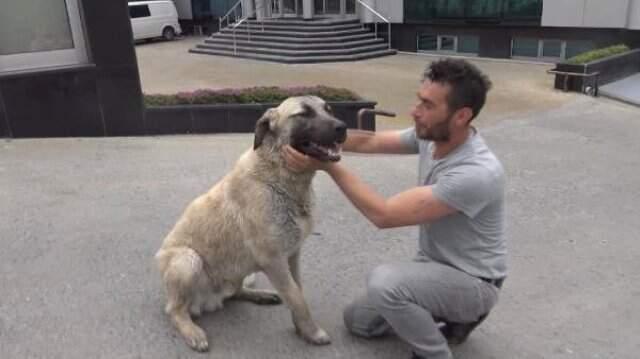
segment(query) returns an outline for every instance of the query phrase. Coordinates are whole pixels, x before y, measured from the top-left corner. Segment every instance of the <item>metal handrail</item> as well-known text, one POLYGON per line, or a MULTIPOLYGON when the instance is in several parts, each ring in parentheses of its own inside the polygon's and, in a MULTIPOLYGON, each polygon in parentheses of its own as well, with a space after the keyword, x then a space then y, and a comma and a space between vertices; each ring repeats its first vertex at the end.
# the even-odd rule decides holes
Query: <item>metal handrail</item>
MULTIPOLYGON (((388 29, 388 49, 391 49, 391 22, 384 17, 375 10, 361 0, 356 0, 359 4, 363 6, 370 11, 375 15, 380 18, 385 22, 387 23, 388 29)), ((376 40, 378 37, 378 21, 376 21, 374 27, 375 25, 375 32, 376 40)))
POLYGON ((361 129, 363 128, 364 116, 368 114, 380 115, 388 117, 396 117, 396 114, 394 112, 383 110, 364 108, 363 108, 358 111, 357 116, 357 129, 361 129))
MULTIPOLYGON (((249 18, 248 16, 241 19, 234 24, 232 28, 232 32, 234 44, 234 55, 237 55, 237 51, 236 32, 236 28, 248 19, 249 18)), ((248 41, 250 42, 251 40, 250 26, 247 26, 248 41)))
POLYGON ((242 0, 238 0, 229 10, 226 14, 221 17, 219 17, 219 29, 222 30, 223 28, 222 23, 225 18, 227 22, 227 26, 229 26, 230 25, 229 20, 230 15, 233 13, 234 17, 234 23, 237 18, 237 13, 236 15, 237 8, 241 6, 242 0))

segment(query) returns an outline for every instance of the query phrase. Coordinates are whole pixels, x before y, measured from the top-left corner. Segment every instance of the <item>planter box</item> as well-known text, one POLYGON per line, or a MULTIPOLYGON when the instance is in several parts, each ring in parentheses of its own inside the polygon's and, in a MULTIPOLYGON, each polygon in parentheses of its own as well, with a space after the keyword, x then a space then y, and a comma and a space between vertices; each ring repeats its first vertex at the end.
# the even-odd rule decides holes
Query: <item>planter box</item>
MULTIPOLYGON (((625 53, 612 56, 584 64, 579 65, 566 63, 558 63, 554 71, 588 74, 599 72, 598 81, 598 87, 607 84, 636 73, 640 71, 640 49, 636 49, 625 53)), ((567 88, 570 91, 583 92, 587 86, 595 87, 595 76, 589 77, 568 76, 567 83, 567 88)), ((564 84, 566 75, 556 74, 554 88, 564 90, 564 84)))
MULTIPOLYGON (((276 103, 267 103, 265 104, 234 104, 200 105, 162 106, 147 107, 145 111, 145 117, 146 133, 150 135, 185 134, 226 133, 250 133, 254 132, 256 122, 268 108, 277 107, 276 103)), ((360 109, 365 108, 373 109, 377 103, 370 101, 359 101, 335 102, 327 101, 333 110, 336 117, 346 123, 349 128, 357 128, 357 114, 360 109)), ((363 117, 363 129, 375 131, 375 115, 369 114, 363 117)))

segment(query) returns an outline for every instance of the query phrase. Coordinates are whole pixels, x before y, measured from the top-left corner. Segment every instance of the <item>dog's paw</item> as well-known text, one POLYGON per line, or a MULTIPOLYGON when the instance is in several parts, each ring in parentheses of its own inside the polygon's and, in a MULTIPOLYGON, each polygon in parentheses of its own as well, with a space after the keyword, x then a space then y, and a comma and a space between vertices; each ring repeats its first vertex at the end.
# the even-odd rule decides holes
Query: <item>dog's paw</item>
POLYGON ((327 333, 322 329, 318 328, 314 334, 309 336, 303 334, 304 339, 311 343, 311 344, 318 345, 327 345, 331 343, 331 339, 327 333))
POLYGON ((209 350, 208 340, 204 331, 200 328, 195 327, 188 335, 184 337, 188 345, 194 350, 200 352, 205 352, 209 350))

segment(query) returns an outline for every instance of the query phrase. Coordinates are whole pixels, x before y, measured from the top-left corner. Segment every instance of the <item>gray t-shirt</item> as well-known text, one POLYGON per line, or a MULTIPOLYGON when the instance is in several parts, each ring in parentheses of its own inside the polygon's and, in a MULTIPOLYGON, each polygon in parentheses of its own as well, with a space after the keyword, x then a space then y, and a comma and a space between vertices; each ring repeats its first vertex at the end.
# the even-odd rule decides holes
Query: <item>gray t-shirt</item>
POLYGON ((431 223, 421 224, 419 242, 421 256, 455 267, 471 275, 488 278, 501 278, 506 276, 506 246, 504 232, 504 195, 505 179, 503 167, 482 138, 474 129, 464 143, 446 156, 440 159, 433 159, 434 143, 416 137, 415 127, 403 131, 401 137, 403 142, 419 155, 419 185, 432 186, 435 197, 459 211, 431 223))

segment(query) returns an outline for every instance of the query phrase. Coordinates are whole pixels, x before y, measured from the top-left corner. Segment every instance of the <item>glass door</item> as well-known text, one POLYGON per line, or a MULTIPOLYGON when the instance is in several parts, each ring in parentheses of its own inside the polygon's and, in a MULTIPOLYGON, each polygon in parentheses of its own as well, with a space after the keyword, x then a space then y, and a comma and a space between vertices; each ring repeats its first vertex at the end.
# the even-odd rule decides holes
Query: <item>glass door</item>
POLYGON ((355 15, 356 13, 356 0, 346 0, 346 14, 351 15, 355 15))
POLYGON ((302 13, 302 0, 271 0, 271 17, 289 17, 296 16, 302 13))
POLYGON ((350 14, 355 14, 355 7, 356 0, 314 0, 314 13, 317 15, 344 15, 345 13, 350 14))

